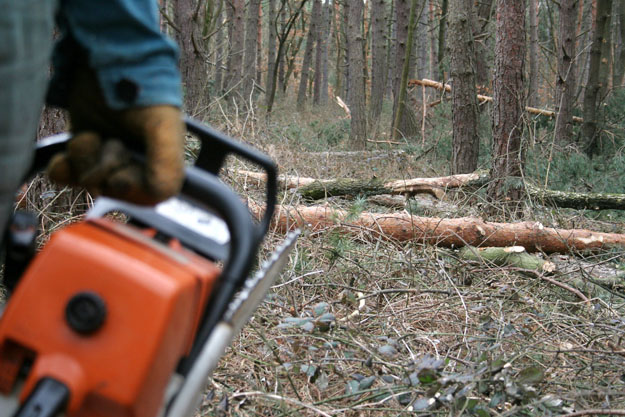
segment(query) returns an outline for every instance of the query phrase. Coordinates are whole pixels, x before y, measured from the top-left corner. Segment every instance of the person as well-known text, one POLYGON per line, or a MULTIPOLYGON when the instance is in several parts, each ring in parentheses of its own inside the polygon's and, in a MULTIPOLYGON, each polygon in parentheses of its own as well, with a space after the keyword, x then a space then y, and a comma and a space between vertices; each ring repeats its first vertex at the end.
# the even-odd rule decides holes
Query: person
POLYGON ((158 7, 156 0, 0 0, 3 11, 0 16, 0 237, 3 233, 12 210, 15 192, 29 168, 34 154, 34 140, 45 97, 49 104, 69 109, 72 138, 65 153, 54 156, 48 168, 49 177, 62 185, 79 185, 96 195, 106 195, 140 204, 155 204, 177 193, 180 189, 184 173, 184 129, 181 113, 181 83, 177 63, 177 49, 174 43, 159 32, 158 7), (144 160, 141 164, 130 156, 129 147, 142 149, 144 160), (54 46, 53 37, 55 17, 60 33, 59 41, 54 46), (49 64, 52 55, 52 79, 46 94, 49 64))

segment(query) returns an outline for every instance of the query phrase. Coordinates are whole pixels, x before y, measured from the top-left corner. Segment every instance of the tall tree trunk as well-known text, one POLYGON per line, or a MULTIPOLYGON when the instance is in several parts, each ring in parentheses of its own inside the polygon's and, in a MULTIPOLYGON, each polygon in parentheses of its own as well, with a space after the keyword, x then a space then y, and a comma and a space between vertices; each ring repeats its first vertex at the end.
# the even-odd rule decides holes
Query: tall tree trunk
POLYGON ((386 84, 386 72, 387 64, 386 49, 387 17, 385 0, 372 0, 371 9, 372 52, 371 90, 370 95, 370 114, 371 126, 376 126, 378 122, 381 112, 386 84))
POLYGON ((297 101, 297 109, 300 111, 304 109, 306 101, 308 83, 309 81, 310 67, 313 61, 313 50, 317 35, 319 18, 320 18, 321 4, 321 0, 313 0, 313 6, 310 18, 310 21, 303 61, 300 73, 300 80, 297 101))
MULTIPOLYGON (((286 56, 286 45, 283 45, 284 52, 277 61, 278 63, 278 79, 279 87, 280 91, 284 91, 286 87, 285 86, 285 78, 286 56)), ((286 9, 285 5, 287 0, 282 0, 280 10, 280 22, 281 34, 286 26, 286 9)))
POLYGON ((475 82, 474 61, 475 54, 471 26, 472 0, 450 0, 449 15, 449 41, 450 73, 453 86, 452 93, 453 98, 452 109, 453 142, 452 151, 452 174, 471 173, 477 169, 479 149, 479 138, 477 130, 478 113, 477 104, 477 94, 475 82))
POLYGON ((400 15, 407 4, 402 4, 404 0, 398 0, 397 5, 398 39, 398 45, 397 54, 401 53, 402 40, 404 45, 403 58, 400 65, 398 59, 396 68, 401 68, 401 72, 399 78, 396 82, 397 86, 394 107, 393 122, 391 130, 393 140, 400 134, 407 137, 416 135, 417 129, 415 116, 412 107, 407 104, 407 83, 411 66, 410 61, 414 38, 414 32, 416 24, 417 0, 411 0, 410 9, 407 23, 400 19, 400 15), (405 30, 405 23, 409 24, 405 30))
POLYGON ((598 122, 598 99, 602 83, 607 80, 600 80, 601 52, 605 32, 612 1, 610 0, 597 0, 597 6, 592 44, 591 45, 588 75, 588 80, 584 90, 583 109, 583 121, 581 129, 582 136, 586 151, 590 156, 594 155, 598 150, 599 123, 598 122))
POLYGON ((397 37, 395 55, 396 55, 394 85, 394 100, 392 126, 391 133, 393 137, 400 135, 406 137, 415 137, 418 133, 418 126, 415 113, 412 107, 407 104, 407 83, 410 66, 411 49, 414 37, 414 26, 410 29, 410 18, 414 10, 413 24, 416 23, 416 0, 413 8, 409 0, 396 0, 396 11, 395 15, 397 28, 396 33, 397 37))
POLYGON ((364 73, 361 69, 364 65, 363 46, 364 41, 362 32, 363 6, 362 0, 346 0, 345 5, 347 20, 346 32, 348 61, 350 70, 349 73, 350 81, 349 79, 348 101, 351 112, 351 126, 349 139, 353 149, 365 149, 366 145, 367 125, 365 98, 364 73))
POLYGON ((617 40, 615 43, 615 58, 613 80, 613 87, 616 88, 623 86, 623 82, 625 77, 625 2, 621 1, 616 3, 617 9, 614 18, 618 25, 617 40))
POLYGON ((489 27, 493 11, 493 0, 478 0, 476 3, 474 18, 475 18, 473 33, 475 54, 475 69, 476 83, 482 91, 485 94, 490 86, 491 74, 491 69, 489 53, 492 49, 492 44, 489 27))
POLYGON ((396 0, 390 0, 391 5, 390 12, 388 16, 387 35, 387 43, 386 47, 387 53, 387 69, 385 94, 393 97, 395 89, 395 77, 396 71, 395 66, 397 62, 397 21, 395 17, 396 13, 396 0))
POLYGON ((345 50, 343 32, 341 28, 342 16, 340 12, 340 7, 338 2, 333 2, 332 5, 334 9, 334 16, 333 20, 336 52, 335 73, 335 85, 334 87, 335 95, 341 96, 342 94, 344 86, 344 81, 343 77, 344 71, 343 67, 345 50))
POLYGON ((601 46, 601 57, 599 73, 600 86, 598 98, 600 102, 604 101, 610 90, 612 81, 610 72, 611 72, 613 62, 612 47, 612 18, 613 12, 612 2, 611 0, 605 24, 603 40, 601 46))
MULTIPOLYGON (((528 105, 534 107, 538 107, 538 82, 539 78, 538 65, 539 54, 538 35, 538 0, 529 0, 529 6, 529 57, 528 105)), ((567 1, 568 0, 562 0, 561 4, 567 1)))
POLYGON ((437 27, 436 11, 435 4, 434 5, 435 0, 427 0, 429 8, 429 35, 430 41, 429 45, 430 59, 430 76, 432 80, 439 80, 438 75, 438 61, 437 44, 437 40, 435 28, 437 27))
POLYGON ((261 0, 258 3, 258 14, 257 37, 256 66, 256 83, 258 86, 262 86, 262 63, 263 59, 262 54, 262 48, 263 42, 262 37, 263 17, 261 0))
POLYGON ((202 25, 200 21, 200 15, 203 16, 196 0, 176 0, 174 3, 174 21, 179 31, 176 37, 178 43, 180 47, 180 70, 185 94, 184 101, 186 111, 191 114, 196 113, 202 104, 204 93, 207 92, 206 85, 206 68, 204 64, 203 51, 200 49, 202 45, 202 25))
POLYGON ((273 88, 273 84, 275 83, 274 74, 274 69, 276 65, 276 55, 277 23, 278 25, 275 7, 275 0, 269 0, 267 5, 268 9, 268 20, 267 24, 268 32, 268 38, 267 42, 268 56, 267 60, 268 68, 266 75, 265 86, 266 95, 265 93, 265 106, 269 108, 271 92, 273 88))
POLYGON ((444 66, 444 55, 446 39, 447 22, 448 6, 448 0, 442 0, 441 7, 441 14, 439 26, 438 39, 438 50, 437 61, 438 65, 439 79, 443 82, 445 81, 444 66))
POLYGON ((417 52, 417 78, 421 79, 425 78, 429 78, 429 48, 427 47, 429 39, 428 35, 429 25, 428 11, 426 7, 427 0, 423 0, 423 8, 417 23, 417 27, 415 32, 415 43, 420 46, 416 48, 417 52))
POLYGON ((559 27, 559 41, 556 86, 556 103, 559 113, 556 119, 555 136, 556 141, 563 144, 570 143, 572 140, 573 116, 572 112, 575 99, 576 86, 574 62, 576 54, 575 48, 576 22, 577 9, 578 7, 577 0, 560 0, 559 27))
POLYGON ((327 72, 324 73, 324 67, 327 68, 327 40, 329 28, 329 4, 321 4, 320 16, 317 31, 317 44, 315 60, 314 85, 313 94, 313 102, 315 105, 326 104, 327 100, 327 81, 324 80, 324 76, 327 76, 327 72), (326 102, 321 102, 325 94, 326 102), (324 84, 326 89, 325 93, 323 92, 324 84))
POLYGON ((244 38, 245 32, 241 29, 245 27, 244 22, 244 0, 232 0, 227 3, 229 11, 229 20, 230 48, 229 62, 227 73, 226 89, 230 95, 235 96, 238 91, 240 91, 240 87, 243 77, 243 64, 244 38))
POLYGON ((243 66, 243 97, 246 103, 249 103, 253 94, 256 72, 257 59, 256 59, 258 36, 259 18, 258 11, 260 4, 260 0, 249 0, 245 30, 245 50, 243 66))
POLYGON ((576 95, 578 99, 585 94, 585 86, 587 85, 589 73, 588 70, 590 63, 590 53, 594 31, 593 28, 595 19, 596 11, 593 7, 593 5, 597 0, 581 0, 582 18, 580 24, 580 32, 577 41, 578 44, 576 49, 579 51, 578 65, 575 66, 577 70, 576 79, 579 80, 576 95))
POLYGON ((497 0, 496 19, 495 62, 494 85, 494 100, 492 114, 493 146, 493 159, 491 171, 492 182, 488 186, 488 195, 491 200, 498 201, 508 200, 514 202, 519 200, 522 195, 522 183, 521 179, 522 159, 521 139, 522 127, 522 111, 525 101, 524 96, 523 73, 525 54, 525 0, 497 0))
POLYGON ((225 51, 227 50, 224 44, 225 40, 226 25, 224 23, 224 9, 221 9, 219 14, 218 23, 218 29, 216 43, 216 59, 214 77, 214 89, 220 96, 222 92, 224 57, 225 51))
POLYGON ((321 69, 322 73, 321 80, 319 102, 320 105, 326 105, 328 102, 329 74, 329 59, 328 57, 330 45, 328 41, 331 37, 330 33, 332 29, 333 10, 334 10, 330 4, 326 3, 324 6, 324 12, 323 16, 324 20, 324 46, 321 53, 322 68, 321 69))

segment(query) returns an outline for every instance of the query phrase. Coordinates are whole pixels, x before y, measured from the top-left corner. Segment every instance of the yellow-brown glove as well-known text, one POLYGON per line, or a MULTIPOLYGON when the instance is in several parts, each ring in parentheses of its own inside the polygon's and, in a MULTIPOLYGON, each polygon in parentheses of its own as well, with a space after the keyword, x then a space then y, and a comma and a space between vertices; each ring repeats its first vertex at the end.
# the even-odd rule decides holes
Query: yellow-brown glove
POLYGON ((91 70, 83 69, 77 71, 75 82, 69 97, 69 108, 73 138, 67 147, 67 152, 54 156, 48 167, 48 176, 61 185, 82 185, 93 195, 104 195, 139 204, 152 205, 171 197, 179 192, 184 176, 184 127, 180 110, 174 106, 164 105, 131 108, 124 110, 112 110, 107 105, 95 76, 91 70), (132 148, 140 147, 145 149, 145 161, 141 164, 132 160, 124 142, 132 148))

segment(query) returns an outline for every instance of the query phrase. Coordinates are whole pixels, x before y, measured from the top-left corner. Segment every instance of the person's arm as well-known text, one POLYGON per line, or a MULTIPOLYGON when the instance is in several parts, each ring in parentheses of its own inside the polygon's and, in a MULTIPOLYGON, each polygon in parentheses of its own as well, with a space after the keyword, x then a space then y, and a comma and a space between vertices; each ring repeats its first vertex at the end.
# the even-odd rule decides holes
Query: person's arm
POLYGON ((159 31, 157 0, 62 0, 59 16, 62 39, 54 54, 55 74, 51 88, 53 99, 58 104, 65 105, 67 91, 71 89, 72 73, 76 66, 85 64, 95 72, 104 96, 109 107, 117 110, 130 107, 163 104, 181 107, 181 89, 180 76, 177 66, 177 49, 174 43, 159 31))

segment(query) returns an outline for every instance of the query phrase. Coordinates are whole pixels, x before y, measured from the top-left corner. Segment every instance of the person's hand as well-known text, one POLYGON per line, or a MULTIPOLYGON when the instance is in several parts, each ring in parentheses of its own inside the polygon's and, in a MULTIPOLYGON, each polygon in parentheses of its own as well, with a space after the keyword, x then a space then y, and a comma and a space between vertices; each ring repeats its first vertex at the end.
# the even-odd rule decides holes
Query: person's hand
POLYGON ((68 145, 66 152, 53 157, 48 167, 48 175, 54 181, 62 185, 77 185, 85 187, 91 194, 108 196, 139 204, 153 205, 178 193, 184 177, 184 127, 180 110, 174 106, 162 105, 129 108, 125 110, 112 110, 107 106, 94 74, 88 70, 78 71, 70 97, 69 108, 73 138, 68 145), (132 159, 128 148, 141 148, 144 160, 141 164, 132 159))

